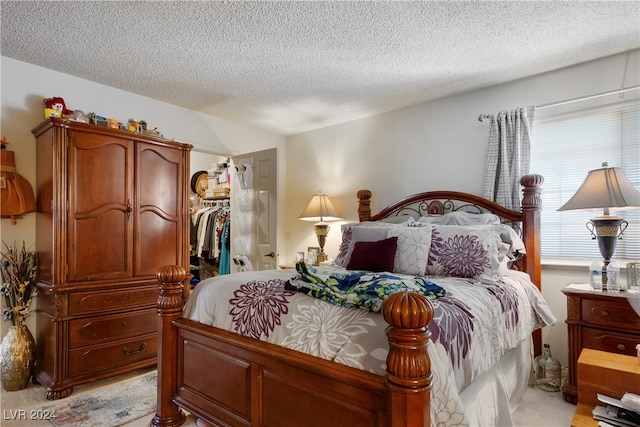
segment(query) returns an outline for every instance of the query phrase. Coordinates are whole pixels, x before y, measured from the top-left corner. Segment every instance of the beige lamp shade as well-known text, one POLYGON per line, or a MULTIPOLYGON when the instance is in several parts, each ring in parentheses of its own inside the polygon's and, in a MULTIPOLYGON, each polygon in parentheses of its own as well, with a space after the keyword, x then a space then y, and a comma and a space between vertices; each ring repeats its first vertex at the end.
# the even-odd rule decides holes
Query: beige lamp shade
POLYGON ((609 167, 605 161, 602 168, 593 170, 589 172, 586 178, 578 190, 558 211, 586 209, 596 209, 600 208, 605 209, 605 214, 608 214, 609 209, 617 210, 624 209, 635 209, 640 208, 640 192, 634 188, 623 172, 621 168, 613 167, 609 167))
POLYGON ((300 214, 299 219, 301 220, 317 222, 334 221, 342 219, 337 211, 333 206, 328 196, 319 192, 313 195, 306 209, 300 214))

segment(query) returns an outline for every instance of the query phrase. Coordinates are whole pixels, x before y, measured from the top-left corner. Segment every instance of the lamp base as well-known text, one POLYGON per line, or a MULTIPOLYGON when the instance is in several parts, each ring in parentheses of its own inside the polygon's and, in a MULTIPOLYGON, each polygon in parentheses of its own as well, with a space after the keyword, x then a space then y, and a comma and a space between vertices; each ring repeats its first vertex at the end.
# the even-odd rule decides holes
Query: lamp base
POLYGON ((627 221, 620 217, 605 214, 591 219, 586 225, 592 235, 592 239, 597 239, 600 252, 603 258, 604 262, 602 270, 602 276, 603 290, 607 290, 607 284, 608 280, 607 273, 607 268, 615 251, 617 240, 621 238, 624 231, 628 225, 627 221))
POLYGON ((320 250, 317 256, 315 265, 319 265, 321 262, 325 262, 328 258, 324 251, 324 247, 326 242, 326 238, 329 232, 330 228, 328 224, 323 222, 319 222, 314 225, 315 232, 318 240, 319 247, 320 245, 320 250))

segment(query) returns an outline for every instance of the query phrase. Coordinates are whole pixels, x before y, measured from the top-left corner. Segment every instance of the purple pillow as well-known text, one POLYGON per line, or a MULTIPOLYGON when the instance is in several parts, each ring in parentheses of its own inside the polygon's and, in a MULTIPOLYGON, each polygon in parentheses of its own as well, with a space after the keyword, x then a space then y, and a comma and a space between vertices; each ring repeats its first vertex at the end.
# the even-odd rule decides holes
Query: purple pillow
POLYGON ((382 271, 392 272, 394 268, 394 263, 398 237, 392 237, 387 239, 371 242, 356 242, 347 266, 347 270, 365 270, 375 272, 384 272, 382 271))

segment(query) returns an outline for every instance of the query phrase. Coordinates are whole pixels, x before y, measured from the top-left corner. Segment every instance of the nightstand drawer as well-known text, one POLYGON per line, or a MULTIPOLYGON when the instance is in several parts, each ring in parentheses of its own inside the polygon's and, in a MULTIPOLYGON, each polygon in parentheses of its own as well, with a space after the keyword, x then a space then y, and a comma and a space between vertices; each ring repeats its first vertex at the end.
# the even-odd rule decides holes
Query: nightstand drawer
POLYGON ((610 327, 621 328, 627 330, 636 330, 640 333, 640 318, 626 301, 622 302, 582 298, 582 320, 586 323, 610 327))
POLYGON ((589 328, 582 328, 582 342, 584 347, 608 352, 634 356, 636 355, 636 345, 640 343, 640 336, 629 335, 589 328))

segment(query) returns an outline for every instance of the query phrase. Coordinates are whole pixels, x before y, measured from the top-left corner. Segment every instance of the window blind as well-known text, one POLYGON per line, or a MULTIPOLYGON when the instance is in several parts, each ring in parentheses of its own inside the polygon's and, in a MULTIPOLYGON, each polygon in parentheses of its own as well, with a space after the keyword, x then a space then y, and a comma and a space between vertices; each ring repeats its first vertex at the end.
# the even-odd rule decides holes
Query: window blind
MULTIPOLYGON (((601 168, 604 161, 611 167, 620 167, 636 189, 640 189, 640 116, 638 103, 634 102, 557 116, 536 122, 533 128, 530 171, 544 176, 542 195, 543 207, 541 214, 541 257, 562 258, 601 259, 597 241, 591 239, 591 235, 586 225, 590 218, 602 214, 602 210, 586 211, 566 211, 560 212, 556 210, 572 197, 584 180, 590 170, 601 168)), ((621 239, 617 243, 614 259, 640 259, 640 210, 622 210, 610 212, 622 217, 629 223, 621 239)))

